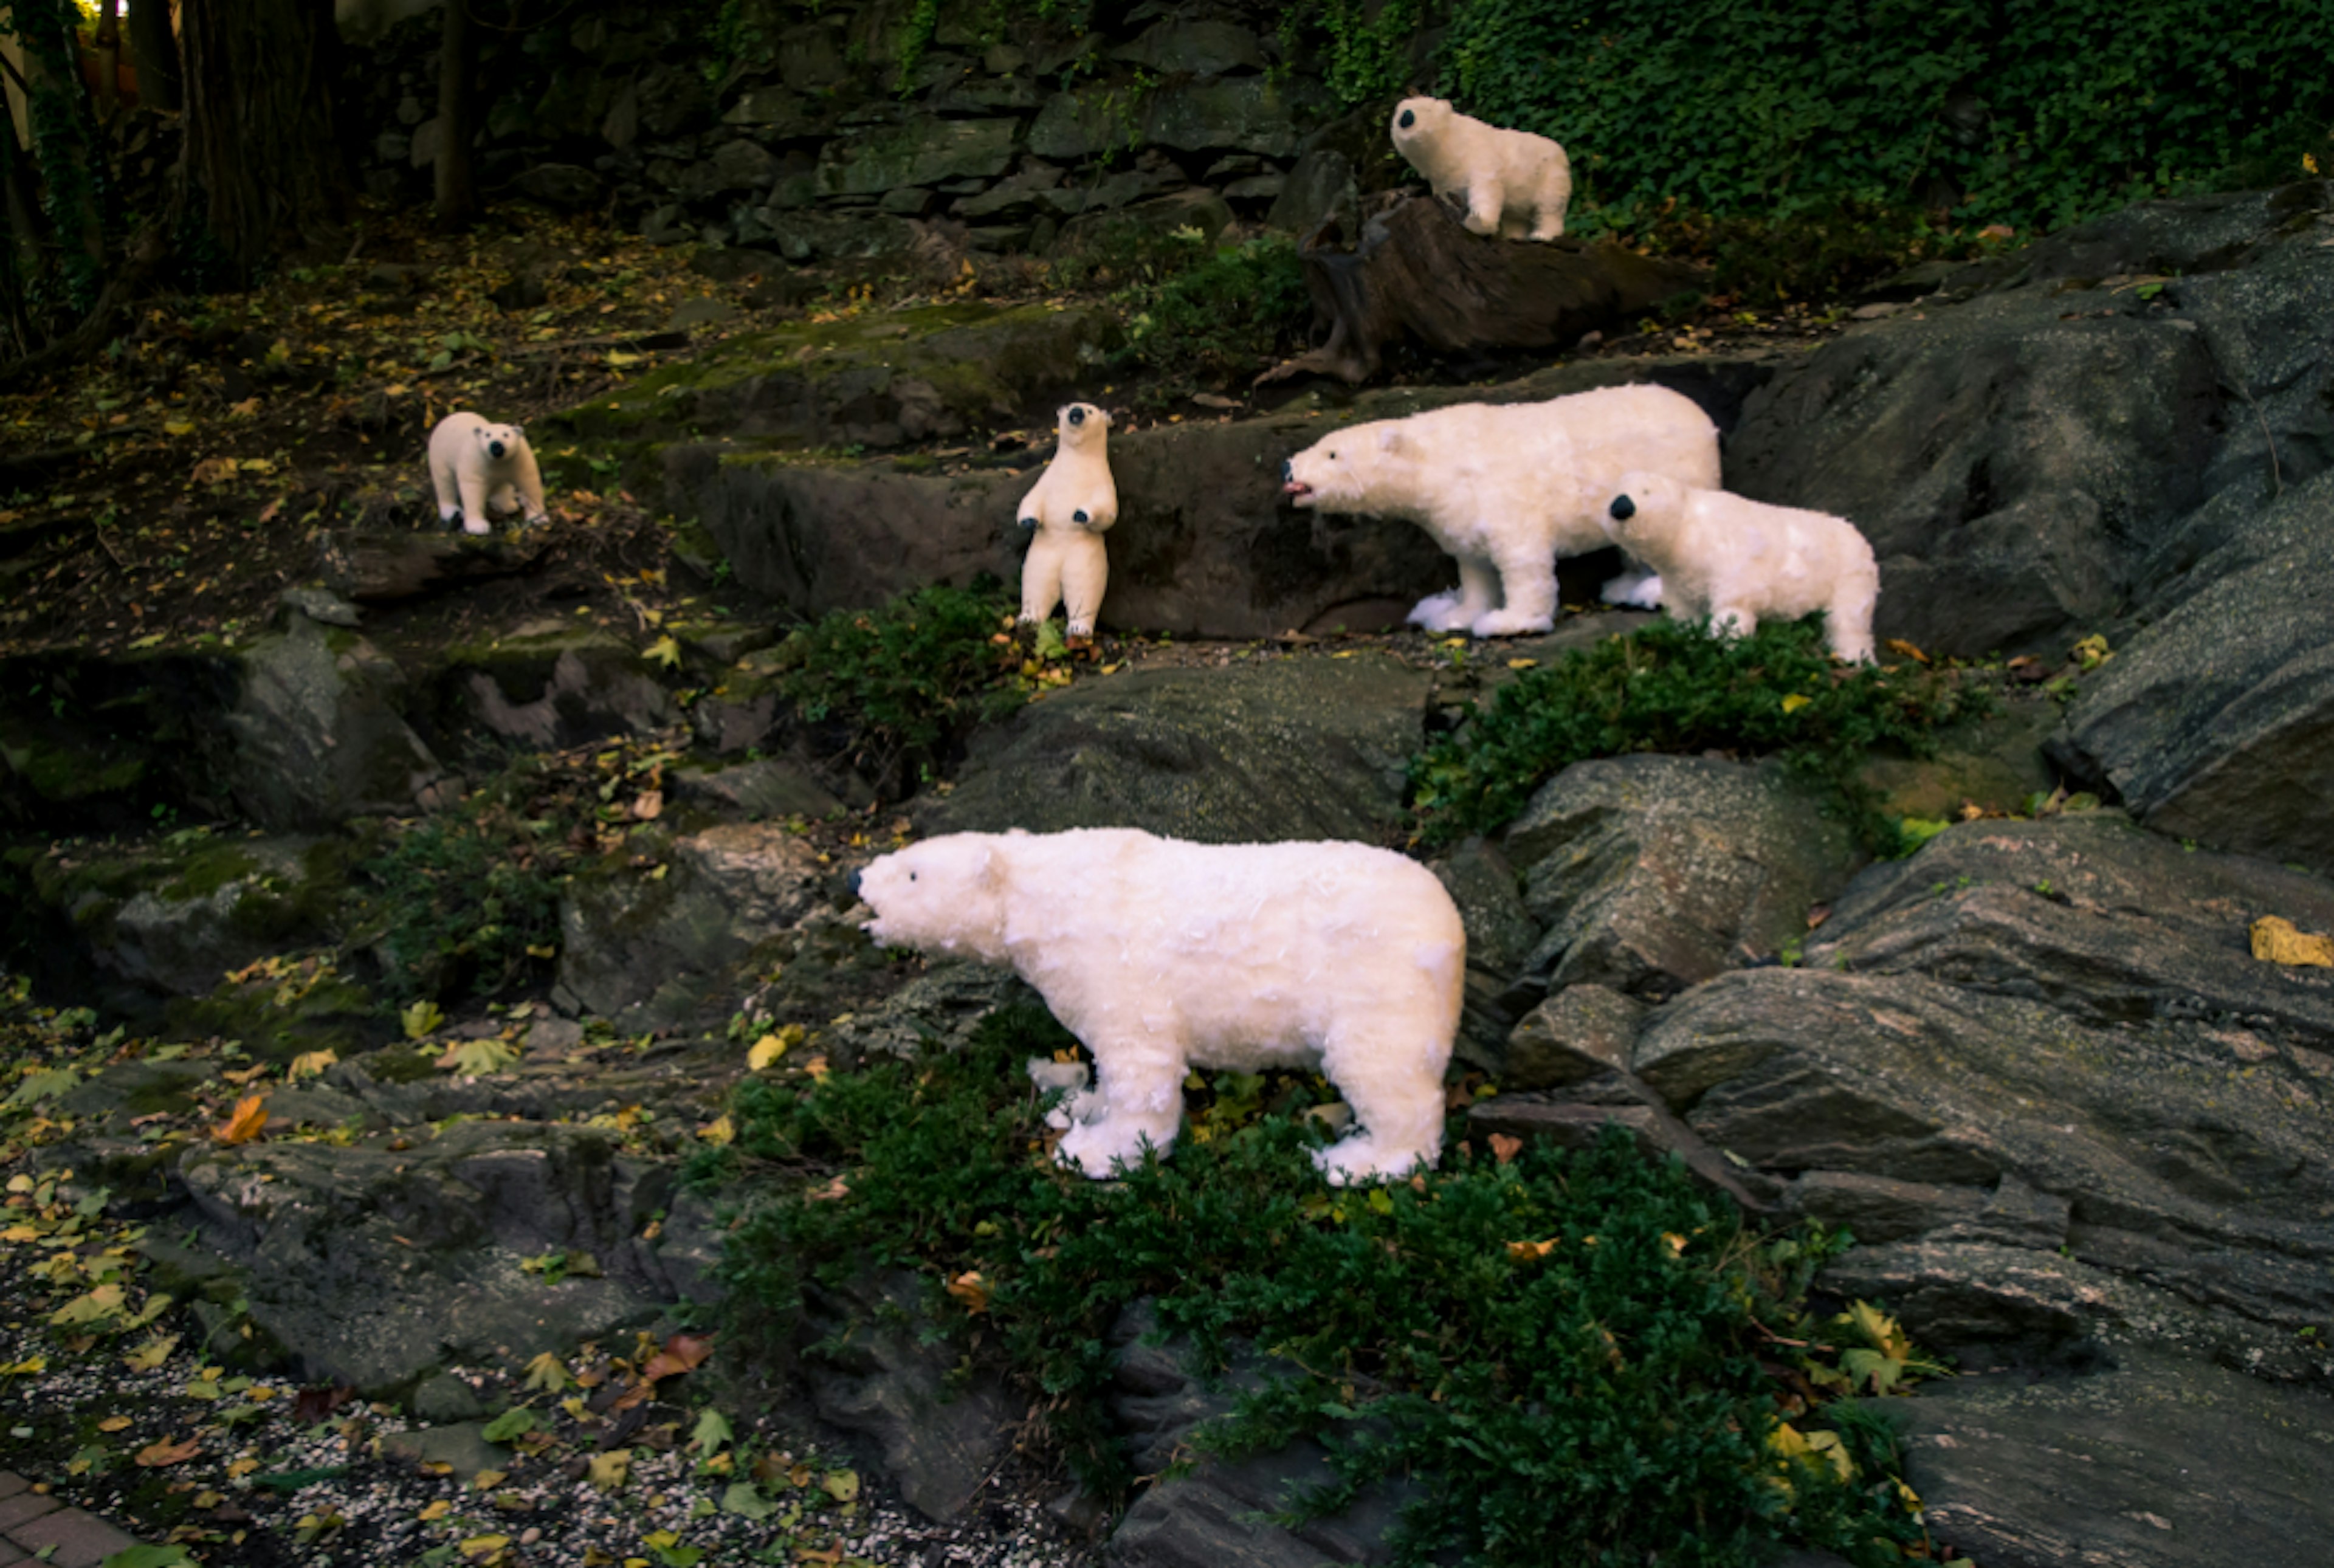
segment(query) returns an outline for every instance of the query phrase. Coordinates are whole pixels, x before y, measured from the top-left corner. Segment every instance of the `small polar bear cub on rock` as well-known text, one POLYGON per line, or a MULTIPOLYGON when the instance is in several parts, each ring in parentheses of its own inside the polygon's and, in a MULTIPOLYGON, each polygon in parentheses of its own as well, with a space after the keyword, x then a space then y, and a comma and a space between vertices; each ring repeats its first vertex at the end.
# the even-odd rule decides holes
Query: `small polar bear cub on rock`
POLYGON ((857 876, 854 889, 876 913, 863 928, 880 942, 1011 965, 1093 1054, 1099 1071, 1095 1101, 1078 1108, 1057 1157, 1095 1178, 1172 1145, 1181 1126, 1182 1081, 1191 1066, 1229 1069, 1318 1068, 1350 1103, 1361 1130, 1314 1157, 1333 1183, 1401 1176, 1439 1154, 1444 1110, 1442 1081, 1461 1014, 1466 938, 1453 901, 1431 871, 1391 851, 1344 842, 1206 846, 1121 828, 1033 834, 948 834, 876 859, 857 876))
POLYGON ((1058 601, 1064 606, 1068 637, 1091 636, 1107 582, 1107 556, 1101 535, 1117 518, 1116 492, 1105 453, 1109 415, 1091 404, 1075 403, 1058 410, 1058 449, 1019 507, 1019 523, 1034 534, 1023 564, 1020 619, 1025 623, 1044 622, 1058 601))
MULTIPOLYGON (((1606 546, 1601 517, 1621 475, 1638 469, 1663 474, 1686 485, 1715 489, 1720 481, 1719 433, 1706 414, 1684 395, 1652 384, 1599 389, 1538 403, 1460 405, 1396 419, 1360 424, 1326 438, 1284 463, 1285 491, 1297 506, 1405 519, 1419 524, 1459 563, 1460 588, 1420 601, 1407 619, 1427 630, 1493 637, 1549 630, 1558 605, 1555 560, 1606 546)), ((1660 583, 1634 575, 1606 584, 1606 599, 1659 603, 1660 583)))
POLYGON ((1427 180, 1437 197, 1457 195, 1468 207, 1464 226, 1477 235, 1545 241, 1561 236, 1572 184, 1567 156, 1561 145, 1545 136, 1497 127, 1456 112, 1445 100, 1417 96, 1397 104, 1391 126, 1393 142, 1408 162, 1427 180))
POLYGON ((1623 476, 1606 510, 1605 526, 1612 540, 1660 573, 1671 613, 1682 620, 1708 617, 1714 633, 1723 636, 1749 635, 1762 618, 1789 620, 1823 610, 1828 649, 1838 659, 1869 663, 1875 658, 1872 623, 1879 578, 1871 544, 1851 523, 1834 515, 1760 503, 1712 488, 1691 488, 1666 476, 1640 472, 1623 476))
POLYGON ((466 532, 478 536, 489 533, 488 507, 506 512, 523 509, 527 522, 538 522, 547 516, 538 465, 520 426, 491 424, 475 412, 462 411, 448 415, 434 429, 429 444, 429 460, 441 523, 450 524, 459 515, 466 532))

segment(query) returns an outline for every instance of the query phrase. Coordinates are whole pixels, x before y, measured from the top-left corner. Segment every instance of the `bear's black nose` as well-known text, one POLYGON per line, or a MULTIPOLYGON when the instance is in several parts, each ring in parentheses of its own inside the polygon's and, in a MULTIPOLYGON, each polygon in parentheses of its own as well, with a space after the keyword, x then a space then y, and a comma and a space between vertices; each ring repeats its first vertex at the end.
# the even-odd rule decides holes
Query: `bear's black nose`
POLYGON ((1075 406, 1068 412, 1067 420, 1073 427, 1084 424, 1085 413, 1084 407, 1075 406))
POLYGON ((1404 110, 1400 116, 1399 124, 1402 129, 1412 129, 1415 122, 1414 111, 1404 110))
POLYGON ((502 458, 506 454, 505 445, 499 441, 493 441, 488 444, 488 448, 491 456, 497 458, 502 458))
POLYGON ((1631 497, 1625 494, 1614 498, 1608 509, 1610 516, 1616 521, 1625 521, 1634 516, 1636 508, 1631 497))
POLYGON ((854 870, 846 878, 846 887, 850 895, 855 899, 861 895, 862 871, 854 870))
POLYGON ((1283 466, 1283 475, 1284 484, 1294 483, 1293 464, 1293 459, 1285 459, 1283 466))

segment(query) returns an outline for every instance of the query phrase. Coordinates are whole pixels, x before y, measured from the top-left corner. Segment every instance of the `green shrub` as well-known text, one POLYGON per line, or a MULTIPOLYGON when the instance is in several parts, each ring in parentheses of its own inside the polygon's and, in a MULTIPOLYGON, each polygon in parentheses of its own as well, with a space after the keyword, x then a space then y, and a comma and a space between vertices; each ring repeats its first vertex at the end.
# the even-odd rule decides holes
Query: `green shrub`
POLYGON ((370 947, 381 961, 381 996, 392 1005, 467 992, 487 996, 531 976, 540 960, 528 950, 547 951, 559 940, 559 910, 565 851, 554 823, 525 813, 526 789, 515 774, 467 801, 462 813, 431 816, 396 831, 381 850, 356 866, 363 903, 352 945, 370 947))
POLYGON ((1799 774, 1827 791, 1875 853, 1896 853, 1899 831, 1878 809, 1876 793, 1860 781, 1859 769, 1874 746, 1892 744, 1925 755, 1935 726, 1982 710, 1992 698, 1982 689, 1922 667, 1837 667, 1824 648, 1819 615, 1796 624, 1769 622, 1749 638, 1723 641, 1699 626, 1663 622, 1567 654, 1558 663, 1524 671, 1462 724, 1413 759, 1410 774, 1423 842, 1435 845, 1498 828, 1519 814, 1538 785, 1575 762, 1641 751, 1691 755, 1715 748, 1779 755, 1799 774))
POLYGON ((1120 360, 1174 377, 1249 375, 1298 340, 1311 318, 1312 306, 1296 247, 1285 238, 1264 236, 1230 248, 1210 249, 1203 241, 1191 241, 1191 260, 1151 286, 1133 290, 1120 302, 1128 309, 1127 342, 1120 360))
POLYGON ((1852 1479, 1777 1457, 1781 1388, 1760 1364, 1778 1332, 1789 1340, 1808 1275, 1830 1247, 1745 1236, 1730 1206, 1695 1188, 1678 1165, 1647 1162, 1618 1131, 1579 1156, 1529 1146, 1507 1160, 1454 1149, 1436 1173, 1367 1191, 1328 1189, 1309 1162, 1308 1081, 1224 1075, 1171 1159, 1099 1184, 1053 1165, 1022 1060, 1070 1044, 1041 1009, 996 1014, 964 1051, 789 1084, 748 1079, 735 1097, 736 1143, 705 1158, 696 1179, 778 1179, 729 1235, 726 1264, 737 1327, 787 1340, 805 1283, 844 1284, 868 1266, 910 1268, 957 1290, 940 1310, 979 1332, 1046 1400, 1046 1423, 1088 1482, 1115 1496, 1130 1480, 1101 1412, 1113 1366, 1106 1333, 1126 1304, 1150 1296, 1166 1330, 1188 1334, 1206 1369, 1224 1370, 1237 1339, 1274 1352, 1267 1384, 1197 1439, 1217 1452, 1276 1447, 1303 1433, 1326 1439, 1340 1479, 1325 1493, 1291 1501, 1297 1514, 1329 1512, 1374 1477, 1415 1474, 1432 1496, 1399 1527, 1399 1563, 1755 1564, 1789 1541, 1882 1564, 1920 1534, 1871 1457, 1852 1479))
POLYGON ((983 578, 968 590, 933 585, 903 596, 875 611, 837 611, 792 633, 779 648, 779 688, 807 723, 825 728, 834 749, 845 755, 881 787, 908 783, 941 766, 950 749, 974 723, 1008 712, 1023 699, 1015 679, 1023 662, 1020 649, 994 640, 1012 624, 1014 607, 993 579, 983 578))

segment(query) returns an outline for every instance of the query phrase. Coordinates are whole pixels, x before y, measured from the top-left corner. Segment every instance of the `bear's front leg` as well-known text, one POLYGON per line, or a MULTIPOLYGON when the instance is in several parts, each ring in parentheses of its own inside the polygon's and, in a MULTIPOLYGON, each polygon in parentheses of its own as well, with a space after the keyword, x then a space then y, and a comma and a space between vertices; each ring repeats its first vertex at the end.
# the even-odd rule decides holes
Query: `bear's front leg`
POLYGON ((1503 606, 1479 616, 1469 628, 1476 637, 1508 636, 1548 631, 1553 628, 1558 590, 1552 558, 1533 551, 1517 551, 1505 553, 1498 563, 1499 579, 1503 595, 1503 606))
POLYGON ((1504 196, 1503 186, 1495 177, 1477 177, 1467 191, 1469 212, 1463 225, 1470 232, 1482 236, 1493 236, 1499 232, 1504 196))
POLYGON ((514 484, 525 518, 529 524, 545 521, 548 515, 538 463, 531 447, 522 442, 516 454, 514 484))
POLYGON ((1180 1127, 1182 1106, 1181 1085, 1186 1068, 1183 1055, 1147 1038, 1114 1042, 1099 1035, 1087 1043, 1097 1065, 1097 1091, 1102 1105, 1100 1117, 1072 1128, 1056 1150, 1056 1159, 1099 1180, 1114 1177, 1117 1165, 1138 1166, 1147 1148, 1162 1157, 1172 1147, 1180 1127))
POLYGON ((1722 604, 1712 606, 1710 616, 1710 627, 1712 636, 1728 640, 1748 637, 1756 631, 1759 622, 1757 613, 1750 608, 1737 604, 1722 604))
POLYGON ((1496 610, 1500 602, 1500 575, 1489 561, 1461 555, 1456 559, 1461 583, 1457 592, 1433 595, 1421 601, 1407 617, 1409 622, 1431 631, 1471 630, 1478 620, 1496 610))
POLYGON ((465 472, 459 475, 460 510, 465 532, 475 536, 490 533, 487 507, 487 482, 484 474, 465 472))
POLYGON ((1607 604, 1641 608, 1650 610, 1659 608, 1663 601, 1663 584, 1659 573, 1649 568, 1633 563, 1623 573, 1606 582, 1600 590, 1600 598, 1607 604))

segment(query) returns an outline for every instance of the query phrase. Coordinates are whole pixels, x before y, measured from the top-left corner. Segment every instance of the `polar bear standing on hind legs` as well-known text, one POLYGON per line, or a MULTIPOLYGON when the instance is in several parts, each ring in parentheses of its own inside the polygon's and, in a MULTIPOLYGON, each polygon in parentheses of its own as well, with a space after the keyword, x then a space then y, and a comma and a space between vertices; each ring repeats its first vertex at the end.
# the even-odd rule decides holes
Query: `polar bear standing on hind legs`
POLYGON ((1672 615, 1679 620, 1708 619, 1716 636, 1748 636, 1762 618, 1790 620, 1823 610, 1828 647, 1839 660, 1869 663, 1874 659, 1873 620, 1878 586, 1876 563, 1869 542, 1849 521, 1825 514, 1760 503, 1710 488, 1689 488, 1664 476, 1639 472, 1622 476, 1603 523, 1611 539, 1660 573, 1672 615))
POLYGON ((1011 965, 1096 1059, 1100 1115, 1070 1129, 1057 1156, 1095 1178, 1172 1145, 1179 1130, 1187 1069, 1318 1068, 1352 1105, 1360 1130, 1314 1156, 1333 1184, 1402 1176, 1439 1154, 1444 1111, 1442 1079, 1461 1015, 1465 933, 1452 899, 1431 871, 1393 851, 1351 842, 1203 846, 1122 828, 1049 833, 960 833, 936 838, 874 860, 855 879, 855 890, 876 913, 863 927, 876 940, 1011 965))
POLYGON ((1021 525, 1034 534, 1022 568, 1021 622, 1044 622, 1058 601, 1066 611, 1067 637, 1091 636, 1107 583, 1107 553, 1100 534, 1117 520, 1116 494, 1105 451, 1109 415, 1091 404, 1078 403, 1064 407, 1057 414, 1058 447, 1037 483, 1023 499, 1018 515, 1021 525))
MULTIPOLYGON (((1329 436, 1284 463, 1285 492, 1297 506, 1399 518, 1418 524, 1459 563, 1460 588, 1420 601, 1407 619, 1431 631, 1466 631, 1480 638, 1550 630, 1558 607, 1555 560, 1606 546, 1601 518, 1621 475, 1637 469, 1664 474, 1685 485, 1715 489, 1720 482, 1719 440, 1715 425, 1691 399, 1657 385, 1603 388, 1538 403, 1460 405, 1396 419, 1360 424, 1329 436)), ((1635 573, 1606 584, 1604 597, 1615 601, 1659 603, 1660 582, 1635 573)))
POLYGON ((1436 197, 1457 196, 1468 208, 1463 226, 1476 235, 1546 241, 1561 236, 1572 187, 1567 154, 1558 143, 1542 135, 1495 127, 1455 111, 1447 101, 1416 96, 1396 105, 1390 130, 1395 148, 1429 183, 1436 197))
POLYGON ((475 412, 461 411, 448 415, 434 429, 429 444, 429 461, 441 523, 451 524, 458 515, 467 533, 479 536, 490 532, 488 507, 506 512, 521 509, 530 524, 547 517, 538 465, 520 426, 491 424, 475 412))

